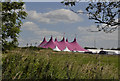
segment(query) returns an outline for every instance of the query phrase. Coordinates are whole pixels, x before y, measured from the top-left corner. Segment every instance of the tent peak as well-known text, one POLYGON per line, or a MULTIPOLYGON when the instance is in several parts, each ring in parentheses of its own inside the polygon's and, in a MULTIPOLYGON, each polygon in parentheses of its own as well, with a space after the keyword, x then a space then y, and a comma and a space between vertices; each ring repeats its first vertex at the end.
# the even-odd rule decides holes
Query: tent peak
POLYGON ((38 47, 41 47, 47 43, 46 38, 44 36, 43 40, 38 47))
POLYGON ((73 41, 74 42, 76 42, 76 36, 73 41))
POLYGON ((53 41, 53 38, 51 34, 50 42, 51 41, 53 41))
POLYGON ((65 41, 65 37, 62 37, 64 38, 60 41, 65 41))
POLYGON ((66 42, 68 42, 68 38, 66 38, 66 42))
POLYGON ((46 40, 46 38, 45 36, 43 40, 46 40))
POLYGON ((55 41, 57 41, 57 37, 56 36, 55 41))

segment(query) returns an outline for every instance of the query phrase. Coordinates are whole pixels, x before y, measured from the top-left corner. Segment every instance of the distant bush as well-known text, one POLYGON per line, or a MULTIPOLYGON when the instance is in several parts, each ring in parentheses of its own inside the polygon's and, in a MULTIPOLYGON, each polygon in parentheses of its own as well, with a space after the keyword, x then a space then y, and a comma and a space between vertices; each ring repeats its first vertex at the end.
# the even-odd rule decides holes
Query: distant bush
POLYGON ((96 49, 98 48, 90 47, 84 47, 84 49, 96 49))
POLYGON ((53 49, 48 47, 49 50, 53 50, 53 49))
POLYGON ((111 48, 111 50, 120 50, 120 48, 111 48))
POLYGON ((45 48, 33 46, 29 46, 31 47, 22 47, 20 48, 25 49, 36 50, 47 49, 45 48))

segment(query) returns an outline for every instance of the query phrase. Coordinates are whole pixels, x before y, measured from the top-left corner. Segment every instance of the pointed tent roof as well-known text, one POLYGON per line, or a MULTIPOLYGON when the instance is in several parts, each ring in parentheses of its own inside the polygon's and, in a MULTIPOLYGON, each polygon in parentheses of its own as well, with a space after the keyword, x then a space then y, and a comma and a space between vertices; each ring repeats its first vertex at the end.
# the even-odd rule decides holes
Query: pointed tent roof
POLYGON ((59 42, 65 42, 65 37, 63 37, 63 39, 59 42))
POLYGON ((44 46, 47 42, 45 36, 43 40, 38 47, 40 47, 44 46))
POLYGON ((63 38, 59 43, 58 41, 59 45, 58 48, 59 46, 60 50, 64 50, 66 47, 67 46, 70 51, 72 46, 67 42, 66 43, 64 36, 63 38))
POLYGON ((77 37, 75 37, 73 42, 69 43, 72 45, 72 50, 75 51, 89 51, 83 48, 77 43, 76 38, 77 37))
POLYGON ((69 51, 70 53, 70 51, 67 47, 67 45, 63 51, 69 51))
POLYGON ((52 50, 57 51, 61 51, 56 45, 55 48, 52 50))
POLYGON ((58 43, 60 42, 56 39, 58 38, 56 37, 54 42, 55 44, 59 49, 60 51, 61 49, 60 50, 61 45, 58 43))
POLYGON ((55 42, 58 42, 57 37, 55 38, 55 42))
POLYGON ((76 37, 75 37, 72 43, 77 42, 76 39, 76 37))
POLYGON ((42 47, 45 48, 50 48, 54 49, 56 45, 54 41, 53 42, 53 37, 51 36, 50 40, 42 47))
POLYGON ((66 41, 64 36, 63 38, 60 42, 56 40, 58 39, 56 37, 55 41, 53 41, 53 37, 51 36, 50 40, 47 42, 45 38, 45 36, 43 42, 39 45, 42 45, 40 46, 44 48, 48 48, 48 47, 53 49, 57 46, 58 49, 60 50, 64 50, 65 48, 69 50, 72 51, 89 51, 85 49, 80 46, 77 42, 76 37, 74 38, 73 42, 68 42, 68 39, 66 39, 66 41), (66 48, 66 47, 67 47, 68 48, 66 48))
POLYGON ((67 37, 66 42, 68 42, 68 38, 67 37))

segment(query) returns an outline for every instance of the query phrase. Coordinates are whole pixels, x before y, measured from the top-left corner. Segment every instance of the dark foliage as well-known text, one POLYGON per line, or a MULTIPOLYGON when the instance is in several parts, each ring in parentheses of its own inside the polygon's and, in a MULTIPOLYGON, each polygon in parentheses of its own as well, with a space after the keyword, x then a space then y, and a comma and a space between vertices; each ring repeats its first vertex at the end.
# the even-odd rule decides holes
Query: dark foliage
POLYGON ((3 51, 12 49, 13 48, 18 46, 18 38, 20 31, 20 30, 22 23, 22 19, 26 19, 24 18, 28 15, 27 14, 24 10, 24 6, 23 8, 24 3, 22 2, 3 2, 1 3, 2 7, 2 19, 1 17, 2 21, 2 26, 1 24, 2 32, 2 49, 3 51))

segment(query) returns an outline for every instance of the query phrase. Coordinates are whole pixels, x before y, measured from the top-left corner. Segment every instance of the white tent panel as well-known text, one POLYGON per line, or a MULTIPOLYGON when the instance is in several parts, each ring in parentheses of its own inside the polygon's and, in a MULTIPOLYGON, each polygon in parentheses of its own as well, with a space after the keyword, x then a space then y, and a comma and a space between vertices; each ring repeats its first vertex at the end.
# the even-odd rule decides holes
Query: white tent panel
POLYGON ((62 51, 66 51, 70 52, 70 51, 67 47, 66 45, 66 48, 62 51))
POLYGON ((93 53, 98 53, 102 50, 98 49, 87 49, 87 50, 92 52, 93 53))
POLYGON ((61 51, 57 46, 52 50, 57 51, 61 51))
POLYGON ((77 52, 83 53, 86 51, 79 51, 77 52))

